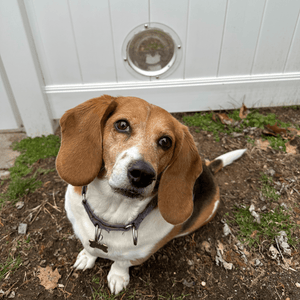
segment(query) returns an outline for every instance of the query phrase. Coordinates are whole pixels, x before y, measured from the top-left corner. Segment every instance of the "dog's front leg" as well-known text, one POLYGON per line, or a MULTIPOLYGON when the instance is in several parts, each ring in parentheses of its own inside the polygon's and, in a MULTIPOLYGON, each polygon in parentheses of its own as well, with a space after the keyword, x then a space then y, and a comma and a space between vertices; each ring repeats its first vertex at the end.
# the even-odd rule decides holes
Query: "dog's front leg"
POLYGON ((109 286, 111 293, 117 294, 123 290, 128 285, 130 277, 129 274, 129 268, 132 264, 128 261, 115 261, 112 265, 107 278, 109 286))
POLYGON ((75 263, 73 267, 77 270, 85 270, 93 267, 97 258, 97 256, 94 256, 89 253, 86 249, 83 249, 78 255, 75 263))

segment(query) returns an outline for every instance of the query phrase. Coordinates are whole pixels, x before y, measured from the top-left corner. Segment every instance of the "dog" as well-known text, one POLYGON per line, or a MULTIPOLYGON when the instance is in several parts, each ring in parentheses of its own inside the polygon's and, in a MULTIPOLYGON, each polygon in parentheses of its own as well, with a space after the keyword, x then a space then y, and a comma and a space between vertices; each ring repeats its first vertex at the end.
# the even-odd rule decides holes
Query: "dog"
POLYGON ((78 255, 73 268, 83 270, 93 267, 98 256, 114 261, 107 278, 111 293, 117 294, 129 284, 129 267, 141 264, 171 239, 189 234, 212 220, 215 215, 220 202, 220 193, 214 177, 215 173, 243 155, 246 150, 236 150, 223 155, 211 162, 202 162, 192 136, 187 128, 166 111, 141 99, 133 97, 112 97, 104 94, 103 96, 89 100, 67 111, 60 120, 62 138, 61 145, 56 161, 56 168, 61 178, 69 184, 65 196, 65 209, 74 231, 84 248, 78 255))

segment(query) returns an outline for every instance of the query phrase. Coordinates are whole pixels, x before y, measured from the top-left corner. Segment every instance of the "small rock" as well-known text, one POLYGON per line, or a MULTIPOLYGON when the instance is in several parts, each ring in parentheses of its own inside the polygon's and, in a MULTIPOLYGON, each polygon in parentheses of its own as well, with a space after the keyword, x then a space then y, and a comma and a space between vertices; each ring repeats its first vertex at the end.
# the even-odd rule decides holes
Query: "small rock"
POLYGON ((254 265, 257 267, 260 266, 264 265, 262 263, 259 259, 255 259, 254 265))
POLYGON ((9 298, 15 298, 15 296, 16 296, 14 291, 12 291, 8 297, 9 298))
POLYGON ((192 287, 196 284, 192 281, 193 282, 188 282, 185 278, 182 282, 183 284, 184 285, 188 287, 192 287))
POLYGON ((0 173, 0 179, 3 180, 8 179, 10 176, 10 172, 8 171, 1 170, 0 173))
POLYGON ((202 281, 201 284, 204 288, 206 286, 206 282, 202 281))
POLYGON ((207 253, 210 253, 211 251, 211 247, 210 249, 211 246, 209 242, 205 241, 204 241, 201 246, 203 250, 204 249, 207 253))
POLYGON ((227 223, 225 223, 223 228, 223 232, 225 236, 228 236, 229 234, 233 234, 232 233, 227 223))
POLYGON ((5 293, 1 288, 0 293, 1 294, 5 294, 5 293))
POLYGON ((232 263, 228 263, 225 261, 223 261, 223 267, 227 270, 232 270, 233 268, 233 264, 232 263))
POLYGON ((191 260, 187 260, 188 265, 192 266, 193 264, 194 266, 194 262, 191 260))
POLYGON ((18 229, 18 234, 22 234, 25 235, 27 231, 27 224, 23 223, 20 223, 18 229))
POLYGON ((276 173, 274 169, 270 168, 271 169, 267 170, 267 174, 273 177, 275 174, 276 173))
POLYGON ((24 201, 20 201, 15 204, 15 205, 18 210, 22 209, 24 206, 24 201))
POLYGON ((297 288, 300 288, 300 283, 296 282, 298 283, 295 284, 297 288))
POLYGON ((277 249, 272 245, 271 245, 269 249, 269 251, 271 255, 269 255, 271 259, 275 259, 273 260, 277 259, 277 257, 279 253, 277 249))
POLYGON ((255 220, 259 225, 261 222, 260 217, 258 213, 255 212, 255 208, 253 204, 252 203, 249 209, 249 210, 251 214, 255 219, 255 220))
POLYGON ((261 211, 263 211, 267 210, 267 206, 263 206, 261 209, 261 211))

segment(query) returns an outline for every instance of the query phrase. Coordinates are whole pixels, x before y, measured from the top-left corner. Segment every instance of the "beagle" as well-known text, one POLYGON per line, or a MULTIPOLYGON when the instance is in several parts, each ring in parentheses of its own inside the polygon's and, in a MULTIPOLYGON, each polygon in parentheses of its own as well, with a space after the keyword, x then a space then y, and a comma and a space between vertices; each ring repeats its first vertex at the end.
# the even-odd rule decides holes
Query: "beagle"
POLYGON ((129 284, 129 267, 141 264, 165 244, 174 238, 189 234, 207 223, 215 216, 220 200, 219 189, 215 181, 213 174, 242 155, 245 150, 236 150, 223 155, 211 162, 203 163, 199 155, 191 134, 188 129, 163 109, 138 98, 130 97, 112 97, 105 95, 101 97, 89 100, 67 111, 60 120, 62 140, 56 163, 57 170, 62 179, 69 183, 65 198, 65 208, 76 235, 82 242, 84 249, 80 252, 74 265, 76 269, 85 269, 93 267, 98 256, 114 261, 108 275, 108 284, 111 292, 117 294, 129 284))

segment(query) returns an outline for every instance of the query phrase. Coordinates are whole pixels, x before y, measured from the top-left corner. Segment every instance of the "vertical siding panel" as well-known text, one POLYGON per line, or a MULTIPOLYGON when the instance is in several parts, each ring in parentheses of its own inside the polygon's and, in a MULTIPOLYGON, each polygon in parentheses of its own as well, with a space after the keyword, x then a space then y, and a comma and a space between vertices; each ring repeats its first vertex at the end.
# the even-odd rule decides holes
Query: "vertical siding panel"
POLYGON ((219 71, 219 76, 250 75, 253 60, 255 52, 256 43, 259 33, 259 31, 264 9, 265 1, 259 0, 247 0, 243 1, 239 0, 230 0, 229 3, 223 41, 223 46, 221 51, 221 55, 219 71))
POLYGON ((285 73, 300 72, 300 13, 299 11, 297 23, 295 30, 288 57, 286 63, 285 69, 284 71, 285 73))
POLYGON ((148 4, 148 0, 110 0, 110 10, 112 26, 113 37, 115 54, 115 59, 117 74, 118 82, 151 81, 148 77, 136 75, 133 73, 131 73, 126 69, 122 54, 122 46, 125 39, 128 34, 136 27, 140 25, 145 23, 149 23, 148 4))
POLYGON ((82 83, 80 68, 77 56, 69 10, 67 0, 49 0, 47 1, 36 1, 32 2, 36 15, 37 24, 40 34, 40 39, 34 36, 35 42, 41 42, 42 44, 38 48, 43 48, 44 50, 50 75, 52 79, 52 84, 71 84, 82 83))
POLYGON ((31 31, 34 39, 34 42, 39 60, 39 61, 43 75, 43 78, 45 85, 52 85, 53 83, 48 65, 48 59, 46 53, 45 46, 43 43, 39 26, 37 19, 37 13, 36 15, 34 4, 33 5, 34 0, 24 0, 25 7, 29 22, 31 31))
POLYGON ((154 22, 159 23, 166 25, 176 32, 180 38, 182 45, 180 51, 183 51, 181 63, 177 68, 171 75, 166 78, 167 80, 178 79, 184 79, 184 57, 186 50, 186 38, 187 28, 188 8, 189 0, 181 1, 177 1, 174 4, 174 0, 163 0, 165 1, 157 0, 150 0, 150 23, 154 22))
POLYGON ((223 28, 224 20, 226 12, 226 0, 214 0, 206 1, 190 0, 187 40, 186 60, 185 73, 185 78, 216 77, 217 75, 218 65, 220 52, 220 48, 222 40, 223 28))
POLYGON ((83 83, 116 82, 113 45, 111 33, 108 0, 98 1, 92 1, 73 0, 69 1, 76 42, 83 80, 83 83))
POLYGON ((259 40, 255 59, 253 66, 252 74, 282 73, 285 64, 297 19, 300 7, 300 0, 289 0, 288 2, 284 0, 273 0, 267 2, 266 10, 259 40))

